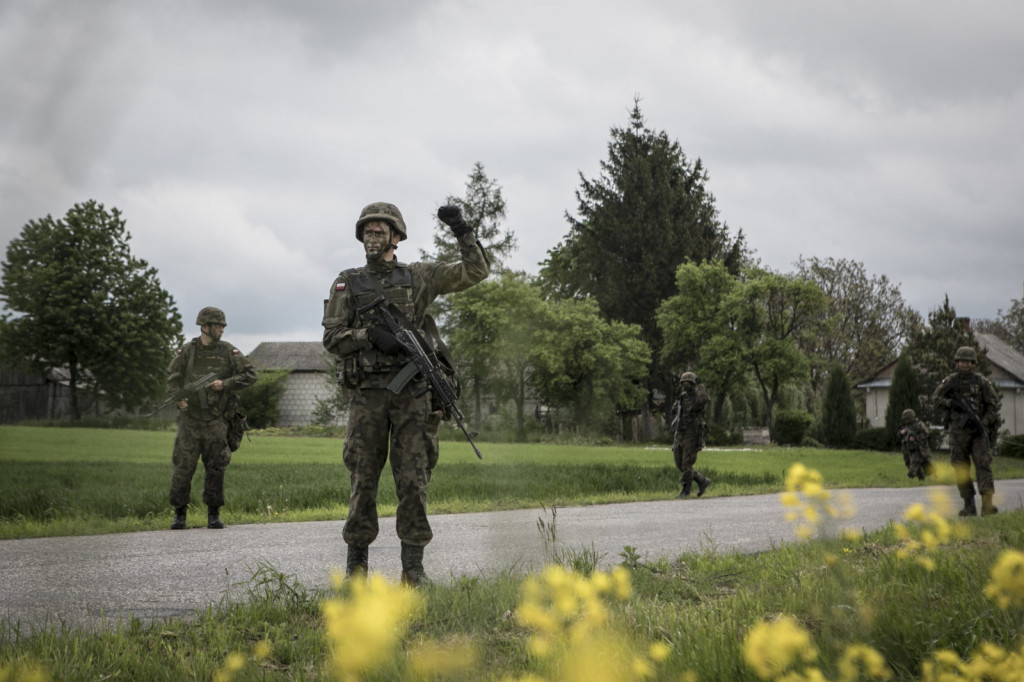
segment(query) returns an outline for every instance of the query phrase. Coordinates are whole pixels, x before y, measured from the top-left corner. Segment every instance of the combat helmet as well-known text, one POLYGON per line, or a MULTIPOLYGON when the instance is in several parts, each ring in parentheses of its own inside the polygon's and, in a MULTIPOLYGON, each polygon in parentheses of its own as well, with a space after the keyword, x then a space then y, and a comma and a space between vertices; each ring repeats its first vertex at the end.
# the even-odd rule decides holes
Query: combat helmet
POLYGON ((400 241, 407 239, 406 225, 401 213, 395 205, 384 202, 374 202, 363 208, 359 218, 356 223, 356 237, 358 241, 363 242, 363 228, 366 223, 377 220, 387 222, 400 236, 400 241))
POLYGON ((955 356, 955 361, 966 360, 975 363, 977 362, 977 356, 975 348, 964 346, 957 349, 955 356))
POLYGON ((902 421, 905 423, 910 423, 916 420, 916 415, 913 409, 904 409, 901 415, 902 421))
POLYGON ((226 318, 224 313, 221 309, 214 307, 204 307, 197 315, 196 325, 203 326, 213 324, 218 324, 226 326, 226 318))
POLYGON ((680 376, 680 383, 684 383, 688 382, 696 384, 697 382, 697 377, 695 373, 689 371, 683 372, 680 376))

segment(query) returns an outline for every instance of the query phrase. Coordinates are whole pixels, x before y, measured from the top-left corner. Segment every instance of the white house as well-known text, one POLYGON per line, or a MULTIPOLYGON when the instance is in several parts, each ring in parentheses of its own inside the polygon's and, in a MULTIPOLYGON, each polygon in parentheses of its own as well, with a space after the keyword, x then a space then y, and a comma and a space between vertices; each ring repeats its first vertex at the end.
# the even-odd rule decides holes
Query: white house
MULTIPOLYGON (((1013 435, 1024 433, 1024 356, 994 334, 975 333, 979 344, 987 353, 987 357, 992 368, 992 372, 989 378, 1000 392, 1002 401, 1001 412, 1003 419, 1002 429, 1013 435)), ((884 427, 889 395, 896 363, 893 362, 856 387, 865 391, 866 416, 871 427, 884 427)), ((954 370, 954 362, 950 359, 950 371, 954 370)))
MULTIPOLYGON (((247 357, 261 370, 287 370, 289 375, 286 381, 286 389, 279 403, 280 416, 279 427, 311 425, 318 400, 330 399, 336 389, 333 358, 324 348, 321 341, 286 341, 282 342, 261 342, 247 357)), ((339 417, 337 423, 343 423, 339 417)))

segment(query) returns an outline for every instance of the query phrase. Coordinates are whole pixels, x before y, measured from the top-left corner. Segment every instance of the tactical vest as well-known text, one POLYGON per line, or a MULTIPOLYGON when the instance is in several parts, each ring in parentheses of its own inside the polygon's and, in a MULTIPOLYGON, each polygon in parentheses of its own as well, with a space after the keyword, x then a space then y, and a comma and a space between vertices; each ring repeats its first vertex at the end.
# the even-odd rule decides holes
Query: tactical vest
MULTIPOLYGON (((414 306, 411 269, 403 265, 397 265, 379 282, 379 286, 390 303, 408 319, 416 327, 416 331, 422 331, 422 320, 416 318, 414 306)), ((372 310, 360 314, 359 309, 378 299, 378 287, 374 285, 373 275, 364 268, 353 268, 344 272, 348 280, 349 293, 355 302, 356 316, 353 327, 385 327, 372 310)), ((409 360, 402 354, 386 354, 373 347, 356 352, 358 368, 362 373, 398 372, 409 360)))
POLYGON ((954 375, 952 382, 952 393, 958 393, 973 410, 977 415, 982 416, 981 393, 982 393, 981 378, 977 373, 971 373, 967 379, 959 372, 954 375))
MULTIPOLYGON (((210 346, 205 346, 197 339, 193 339, 186 347, 186 365, 183 383, 186 384, 211 372, 216 373, 222 380, 233 375, 233 348, 227 343, 218 341, 210 346)), ((230 391, 215 391, 207 388, 189 400, 188 413, 193 416, 217 417, 227 413, 230 401, 237 401, 237 397, 230 391)))

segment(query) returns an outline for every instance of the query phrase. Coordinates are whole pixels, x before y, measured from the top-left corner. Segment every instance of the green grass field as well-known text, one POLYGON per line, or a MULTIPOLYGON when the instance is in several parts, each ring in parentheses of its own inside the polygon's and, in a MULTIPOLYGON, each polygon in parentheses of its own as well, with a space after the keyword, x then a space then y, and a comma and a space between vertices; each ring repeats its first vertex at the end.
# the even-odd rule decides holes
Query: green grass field
MULTIPOLYGON (((174 432, 2 426, 0 438, 0 539, 165 529, 172 513, 167 502, 174 432)), ((556 505, 566 506, 672 498, 678 491, 678 476, 668 447, 589 447, 564 445, 483 443, 484 460, 477 460, 466 442, 445 440, 430 486, 430 513, 458 513, 556 505)), ((343 519, 346 515, 350 481, 341 459, 341 439, 255 435, 236 452, 226 475, 226 523, 343 519)), ((796 460, 820 471, 831 487, 897 487, 919 485, 907 479, 901 457, 895 453, 797 448, 735 449, 704 450, 697 467, 713 480, 709 497, 780 492, 785 470, 796 460)), ((393 514, 396 498, 389 470, 381 479, 379 504, 382 515, 393 514)), ((1024 478, 1024 460, 996 458, 995 472, 1001 478, 1024 478)), ((193 481, 193 507, 201 512, 202 465, 193 481)))
MULTIPOLYGON (((913 545, 944 522, 930 521, 901 535, 893 525, 858 539, 824 537, 752 555, 718 553, 712 541, 701 552, 645 560, 623 548, 621 566, 628 571, 633 589, 627 600, 610 605, 607 640, 581 638, 583 656, 601 662, 586 680, 927 680, 951 679, 999 681, 1024 680, 1024 573, 1002 579, 1019 601, 1003 608, 984 594, 994 567, 1007 550, 1024 550, 1024 511, 968 520, 954 535, 913 545), (744 641, 756 625, 774 623, 785 614, 809 636, 815 654, 772 677, 759 676, 746 662, 744 641), (845 667, 844 654, 869 647, 881 657, 887 677, 845 667), (653 642, 663 646, 667 656, 643 674, 620 651, 645 652, 653 642), (958 661, 947 676, 926 675, 936 658, 958 661)), ((0 618, 0 680, 334 680, 322 604, 331 595, 308 590, 271 566, 258 566, 248 582, 248 600, 216 605, 190 619, 145 623, 134 620, 120 627, 91 633, 55 625, 30 632, 0 618)), ((165 528, 171 517, 166 501, 173 433, 0 426, 0 525, 4 538, 165 528)), ((431 487, 431 511, 461 511, 667 498, 677 493, 677 477, 668 448, 482 444, 486 460, 478 462, 467 444, 446 441, 431 487)), ((353 679, 552 680, 577 678, 531 652, 530 631, 511 615, 528 596, 523 575, 510 572, 493 578, 466 578, 421 589, 426 604, 394 651, 381 654, 381 672, 353 679), (409 663, 426 641, 450 646, 471 641, 479 655, 464 671, 433 677, 411 675, 409 663)), ((237 453, 228 474, 229 523, 344 517, 348 486, 337 439, 256 436, 237 453)), ((912 486, 899 455, 873 452, 767 448, 704 451, 697 465, 715 480, 709 496, 781 492, 785 470, 796 461, 821 472, 828 487, 912 486)), ((568 548, 551 560, 588 576, 597 562, 585 549, 568 548)), ((997 457, 994 467, 998 478, 1024 478, 1024 462, 997 457)), ((792 642, 780 636, 769 650, 783 652, 792 642)))

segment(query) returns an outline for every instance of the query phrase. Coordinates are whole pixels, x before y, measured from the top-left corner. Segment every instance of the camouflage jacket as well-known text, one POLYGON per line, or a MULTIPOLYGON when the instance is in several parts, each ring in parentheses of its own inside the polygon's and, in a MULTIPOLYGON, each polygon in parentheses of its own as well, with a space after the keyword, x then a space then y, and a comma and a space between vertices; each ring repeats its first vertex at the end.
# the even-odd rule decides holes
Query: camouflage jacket
POLYGON ((350 386, 384 387, 409 359, 401 355, 387 355, 374 348, 368 337, 368 328, 382 324, 371 314, 359 314, 359 308, 379 298, 375 281, 388 300, 422 335, 429 305, 440 295, 462 291, 488 277, 490 265, 486 253, 470 232, 459 240, 461 261, 457 263, 416 262, 408 265, 395 261, 368 260, 365 266, 342 271, 332 285, 329 298, 324 301, 323 346, 344 362, 345 372, 354 372, 359 376, 350 386))
POLYGON ((222 339, 205 347, 197 336, 189 341, 177 351, 169 366, 166 386, 168 395, 178 390, 190 382, 210 372, 216 372, 223 382, 224 390, 218 392, 207 388, 204 393, 189 398, 188 415, 200 417, 226 416, 232 414, 237 406, 237 397, 233 392, 251 385, 256 381, 257 375, 254 365, 235 347, 222 339))
POLYGON ((975 372, 958 372, 946 376, 933 393, 932 399, 941 423, 947 428, 966 428, 967 415, 953 404, 955 396, 959 395, 974 412, 988 430, 997 427, 1001 421, 999 396, 990 380, 975 372))

